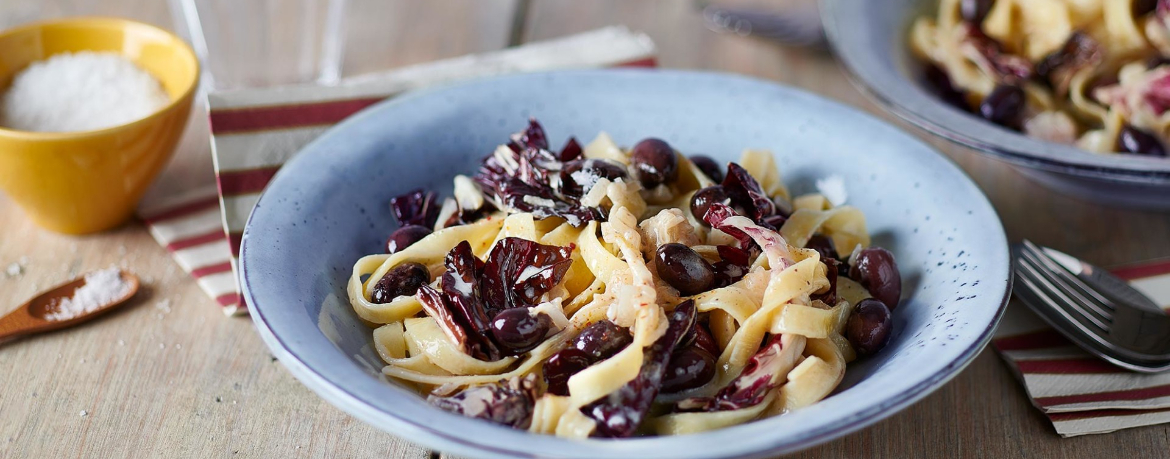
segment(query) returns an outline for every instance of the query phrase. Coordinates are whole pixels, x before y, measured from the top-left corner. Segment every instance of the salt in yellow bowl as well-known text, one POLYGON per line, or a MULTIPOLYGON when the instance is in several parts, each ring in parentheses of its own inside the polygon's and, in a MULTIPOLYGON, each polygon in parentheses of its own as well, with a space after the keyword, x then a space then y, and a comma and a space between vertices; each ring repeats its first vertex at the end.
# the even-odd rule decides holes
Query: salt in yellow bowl
POLYGON ((118 226, 131 216, 139 199, 170 157, 186 125, 199 76, 199 63, 192 49, 177 36, 154 26, 117 18, 71 18, 21 26, 0 33, 0 88, 8 88, 16 74, 30 64, 62 52, 94 51, 119 53, 158 79, 171 101, 167 105, 147 117, 125 124, 98 130, 62 133, 17 131, 0 127, 0 187, 40 226, 58 232, 76 234, 96 232, 118 226))

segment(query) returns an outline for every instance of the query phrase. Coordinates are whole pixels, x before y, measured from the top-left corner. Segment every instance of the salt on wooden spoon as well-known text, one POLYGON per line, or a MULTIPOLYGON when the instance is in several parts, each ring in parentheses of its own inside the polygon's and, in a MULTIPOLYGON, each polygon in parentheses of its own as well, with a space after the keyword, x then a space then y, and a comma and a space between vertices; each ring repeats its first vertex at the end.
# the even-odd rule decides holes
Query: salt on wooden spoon
POLYGON ((104 270, 95 271, 39 294, 7 315, 0 319, 0 343, 20 337, 59 329, 83 323, 124 303, 135 295, 139 287, 139 279, 128 271, 109 268, 104 270))

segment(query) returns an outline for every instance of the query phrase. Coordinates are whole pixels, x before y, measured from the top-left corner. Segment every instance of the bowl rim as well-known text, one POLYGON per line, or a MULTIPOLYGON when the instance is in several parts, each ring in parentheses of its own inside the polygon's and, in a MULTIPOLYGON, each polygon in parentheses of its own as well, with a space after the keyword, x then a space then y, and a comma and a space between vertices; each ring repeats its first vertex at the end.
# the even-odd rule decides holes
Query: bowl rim
MULTIPOLYGON (((1059 173, 1136 184, 1170 184, 1170 158, 1155 158, 1138 156, 1094 153, 1072 146, 1039 140, 979 119, 947 104, 921 87, 897 69, 892 57, 893 50, 899 47, 909 50, 907 38, 911 20, 920 12, 918 8, 904 8, 901 27, 903 40, 893 43, 874 37, 874 17, 879 17, 891 6, 884 2, 854 2, 846 0, 821 0, 820 5, 822 22, 831 46, 853 84, 880 106, 919 128, 954 143, 1018 165, 1059 173)), ((935 0, 915 0, 922 4, 929 4, 935 0)))
MULTIPOLYGON (((249 217, 241 242, 239 280, 243 299, 248 303, 251 317, 262 339, 274 354, 296 378, 328 402, 374 427, 402 438, 448 452, 473 457, 590 457, 570 451, 550 451, 537 455, 520 448, 509 448, 469 439, 463 435, 412 420, 401 414, 384 410, 371 404, 349 389, 333 382, 321 372, 309 365, 289 344, 295 337, 277 337, 253 291, 250 266, 251 229, 258 210, 273 199, 267 189, 261 195, 249 217)), ((990 341, 1006 309, 1013 281, 1004 228, 986 196, 971 182, 977 201, 973 204, 992 216, 987 235, 1001 240, 1003 265, 989 268, 1006 274, 1005 279, 988 279, 988 284, 1003 282, 1003 290, 996 302, 995 310, 988 325, 971 344, 958 353, 956 358, 922 380, 869 409, 854 413, 829 429, 787 439, 750 442, 753 446, 722 454, 691 453, 684 457, 753 458, 795 452, 854 432, 877 423, 925 397, 955 377, 979 355, 990 341)), ((603 70, 573 70, 498 76, 442 85, 409 93, 372 105, 335 126, 303 148, 302 153, 329 141, 346 127, 357 124, 387 107, 408 103, 417 98, 427 97, 451 87, 480 84, 484 81, 515 78, 534 78, 557 74, 583 74, 598 76, 610 72, 727 78, 743 82, 771 85, 853 113, 904 135, 908 141, 917 143, 966 177, 964 172, 951 160, 917 138, 883 120, 855 108, 800 89, 757 78, 721 72, 685 70, 639 69, 607 69, 603 70)), ((620 442, 603 442, 599 444, 616 445, 607 451, 614 454, 645 452, 645 447, 635 451, 636 443, 669 441, 670 437, 653 437, 620 442)), ((471 420, 506 434, 538 435, 471 420)), ((272 184, 287 175, 288 165, 305 157, 298 154, 275 175, 272 184)), ((711 436, 732 428, 683 437, 711 436)), ((461 420, 467 420, 459 415, 443 413, 461 420)))
MULTIPOLYGON (((0 125, 0 136, 14 139, 38 141, 45 140, 66 140, 81 139, 105 135, 130 128, 142 126, 155 122, 160 117, 181 107, 196 91, 200 84, 202 73, 202 65, 192 47, 184 40, 172 32, 157 26, 143 22, 117 17, 95 16, 80 16, 31 22, 0 31, 0 38, 53 26, 77 26, 94 25, 105 28, 124 29, 139 29, 164 36, 179 50, 183 57, 189 59, 193 64, 193 78, 178 96, 170 98, 167 104, 144 117, 125 123, 98 129, 62 132, 50 131, 27 131, 8 128, 0 125)), ((5 86, 0 92, 8 90, 5 86)))

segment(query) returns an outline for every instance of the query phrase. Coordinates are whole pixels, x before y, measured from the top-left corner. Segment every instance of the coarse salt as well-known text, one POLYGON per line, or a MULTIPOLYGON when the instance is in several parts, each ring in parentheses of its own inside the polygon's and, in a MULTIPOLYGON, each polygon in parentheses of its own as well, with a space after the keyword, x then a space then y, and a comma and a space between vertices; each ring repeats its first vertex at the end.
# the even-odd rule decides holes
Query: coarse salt
POLYGON ((113 52, 98 52, 83 51, 74 53, 61 53, 32 64, 17 74, 0 104, 0 123, 9 128, 27 131, 56 132, 71 132, 101 129, 126 123, 144 118, 167 104, 170 98, 163 90, 158 80, 129 60, 113 52))
POLYGON ((85 276, 85 285, 75 290, 71 297, 60 300, 52 311, 45 315, 46 319, 52 321, 68 320, 93 311, 123 297, 129 293, 131 286, 122 279, 120 270, 112 267, 90 273, 85 276))

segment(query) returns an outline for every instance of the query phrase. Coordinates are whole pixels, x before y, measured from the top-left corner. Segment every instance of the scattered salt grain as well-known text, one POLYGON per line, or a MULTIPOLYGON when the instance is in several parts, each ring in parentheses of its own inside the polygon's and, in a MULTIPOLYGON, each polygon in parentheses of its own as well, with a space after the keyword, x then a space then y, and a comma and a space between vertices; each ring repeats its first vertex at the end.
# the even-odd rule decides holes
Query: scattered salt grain
POLYGON ((171 313, 170 300, 168 299, 164 299, 155 304, 155 308, 165 313, 171 313))
POLYGON ((24 267, 19 263, 15 262, 8 265, 6 269, 6 273, 8 277, 15 277, 21 275, 24 271, 24 267))
POLYGON ((124 346, 126 344, 124 340, 119 339, 118 341, 118 345, 120 346, 124 346))
POLYGON ((181 350, 182 349, 182 345, 180 344, 176 344, 175 347, 177 350, 181 350))
POLYGON ((100 129, 123 124, 146 117, 169 102, 169 97, 163 90, 158 80, 129 60, 113 52, 95 52, 83 51, 75 53, 59 53, 45 60, 33 63, 16 75, 0 106, 0 123, 7 127, 19 130, 49 132, 70 132, 100 129))
POLYGON ((79 414, 80 414, 81 417, 84 417, 88 415, 88 412, 85 410, 81 410, 79 414))
POLYGON ((165 349, 165 344, 161 343, 159 345, 160 350, 161 349, 165 349))
POLYGON ((832 175, 816 180, 815 184, 818 191, 821 194, 834 206, 838 206, 844 204, 848 196, 843 178, 837 175, 832 175))
POLYGON ((114 267, 89 273, 85 277, 85 285, 75 290, 72 297, 63 299, 57 303, 53 311, 45 315, 46 319, 52 321, 68 320, 96 310, 105 305, 126 295, 130 290, 131 286, 122 279, 120 271, 114 267))

